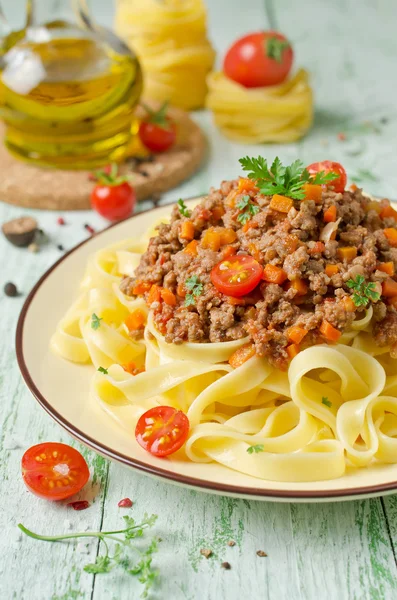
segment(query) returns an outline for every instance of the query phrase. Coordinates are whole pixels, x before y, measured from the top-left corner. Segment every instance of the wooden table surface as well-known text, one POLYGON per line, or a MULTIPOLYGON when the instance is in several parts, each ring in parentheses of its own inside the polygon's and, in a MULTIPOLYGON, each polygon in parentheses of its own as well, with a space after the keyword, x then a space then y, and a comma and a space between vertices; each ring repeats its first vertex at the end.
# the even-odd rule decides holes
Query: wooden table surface
MULTIPOLYGON (((74 442, 36 403, 22 381, 15 359, 14 336, 18 315, 26 295, 39 277, 59 256, 58 243, 68 249, 87 236, 83 224, 87 222, 99 229, 106 224, 91 212, 66 214, 67 226, 60 228, 56 223, 57 213, 32 212, 51 239, 38 255, 12 247, 1 236, 1 282, 14 281, 24 294, 19 298, 0 297, 0 378, 0 598, 4 600, 119 600, 139 598, 141 587, 138 581, 120 572, 95 576, 82 571, 82 565, 95 559, 99 546, 95 543, 86 548, 72 544, 48 544, 22 537, 15 526, 20 522, 40 533, 54 534, 65 531, 70 520, 72 530, 119 528, 122 514, 116 503, 127 495, 135 502, 130 514, 139 519, 145 511, 159 515, 154 532, 163 538, 155 562, 161 574, 152 598, 198 600, 256 598, 275 600, 334 600, 390 599, 397 598, 397 496, 352 502, 320 504, 284 504, 253 502, 211 495, 182 488, 144 476, 104 459, 74 442), (73 443, 86 455, 93 476, 83 496, 93 498, 89 510, 79 512, 35 498, 25 488, 20 477, 20 460, 24 449, 45 439, 73 443), (213 549, 209 560, 199 554, 202 547, 213 549), (231 570, 221 569, 221 561, 230 561, 231 570), (269 557, 259 558, 255 551, 264 550, 269 557), (227 545, 229 538, 236 541, 234 548, 227 545)), ((240 146, 227 142, 212 125, 211 116, 203 112, 194 114, 210 138, 210 156, 206 166, 192 179, 163 197, 164 202, 195 195, 238 173, 238 158, 247 154, 279 155, 284 162, 300 157, 305 163, 328 158, 341 161, 351 176, 370 192, 397 199, 397 113, 396 109, 397 3, 390 0, 307 0, 301 3, 294 0, 249 0, 243 4, 234 0, 208 0, 211 37, 220 55, 239 34, 262 28, 276 28, 287 34, 294 44, 297 63, 310 69, 316 100, 315 126, 303 141, 291 145, 258 147, 240 146), (341 141, 336 135, 343 130, 348 139, 341 141)), ((112 16, 110 2, 95 0, 101 21, 110 24, 112 16)), ((18 209, 0 204, 1 222, 21 214, 18 209)), ((14 8, 14 23, 21 8, 21 1, 14 8)))

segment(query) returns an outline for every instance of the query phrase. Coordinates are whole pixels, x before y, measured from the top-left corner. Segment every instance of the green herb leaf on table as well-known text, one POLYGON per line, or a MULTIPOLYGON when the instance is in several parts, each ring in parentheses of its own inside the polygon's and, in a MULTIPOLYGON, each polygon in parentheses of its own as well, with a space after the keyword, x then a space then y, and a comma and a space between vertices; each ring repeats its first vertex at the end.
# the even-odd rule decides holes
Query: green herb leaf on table
POLYGON ((100 326, 103 319, 98 317, 94 312, 91 317, 91 328, 95 330, 97 330, 100 326))
POLYGON ((259 453, 264 451, 264 445, 262 444, 255 444, 257 445, 253 445, 247 448, 247 452, 248 454, 259 453))
POLYGON ((278 157, 275 158, 269 170, 267 162, 263 157, 251 158, 248 156, 240 159, 240 163, 244 171, 248 172, 248 177, 256 182, 256 184, 262 194, 269 195, 280 194, 294 199, 301 200, 305 198, 304 185, 307 183, 321 185, 331 182, 339 176, 332 172, 326 173, 322 171, 317 172, 315 176, 311 176, 300 159, 295 161, 290 165, 285 168, 278 157))
POLYGON ((194 305, 196 301, 196 297, 200 296, 203 290, 203 285, 200 281, 198 276, 194 275, 185 280, 185 288, 190 291, 185 298, 185 306, 194 305))
POLYGON ((250 198, 248 195, 244 195, 237 204, 237 208, 239 209, 240 213, 237 218, 240 223, 244 225, 250 220, 252 216, 256 215, 260 210, 259 206, 252 203, 250 198))
POLYGON ((45 536, 37 534, 29 530, 20 523, 18 525, 19 529, 29 537, 44 541, 53 542, 76 539, 93 538, 99 539, 103 543, 105 550, 105 554, 98 555, 94 563, 89 563, 83 567, 84 571, 93 574, 99 574, 108 573, 116 567, 120 567, 128 574, 132 576, 138 576, 138 580, 144 585, 141 598, 147 598, 150 590, 158 576, 158 571, 152 567, 153 554, 158 550, 158 538, 153 538, 147 548, 143 550, 132 544, 132 539, 142 537, 145 529, 152 527, 157 519, 157 515, 148 516, 146 513, 141 523, 137 523, 134 519, 128 516, 124 517, 125 528, 112 531, 83 532, 52 536, 45 536), (113 555, 110 555, 109 542, 115 542, 113 555), (133 551, 137 556, 137 562, 132 557, 133 551))
POLYGON ((360 183, 367 181, 377 182, 379 179, 374 173, 367 169, 359 169, 356 174, 356 175, 351 176, 351 180, 355 182, 360 183))
POLYGON ((185 202, 181 199, 179 199, 177 203, 179 210, 179 211, 183 216, 188 217, 190 216, 190 210, 186 207, 185 202))
POLYGON ((97 370, 102 373, 106 375, 108 374, 108 370, 105 368, 101 366, 97 369, 97 370))
POLYGON ((328 407, 332 407, 332 402, 328 400, 328 398, 326 397, 322 397, 322 404, 326 405, 328 407))
POLYGON ((285 40, 281 40, 276 37, 269 37, 265 43, 266 56, 275 60, 276 62, 281 63, 283 59, 283 54, 284 50, 290 47, 290 44, 285 40))
POLYGON ((370 282, 366 283, 365 277, 361 275, 357 275, 355 279, 351 279, 346 282, 346 284, 349 288, 353 290, 352 300, 357 307, 363 306, 367 306, 370 301, 378 301, 380 297, 380 293, 376 291, 376 285, 374 282, 370 282))

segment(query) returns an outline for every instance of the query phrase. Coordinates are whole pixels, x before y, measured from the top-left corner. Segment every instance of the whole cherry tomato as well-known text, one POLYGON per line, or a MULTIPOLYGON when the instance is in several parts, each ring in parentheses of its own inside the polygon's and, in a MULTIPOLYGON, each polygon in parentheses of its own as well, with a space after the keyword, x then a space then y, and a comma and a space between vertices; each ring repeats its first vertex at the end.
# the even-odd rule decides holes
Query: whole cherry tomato
POLYGON ((61 500, 69 497, 80 491, 89 480, 89 470, 86 462, 82 455, 75 449, 62 443, 44 442, 29 448, 23 455, 21 464, 24 483, 32 493, 42 498, 50 500, 61 500))
POLYGON ((143 448, 153 455, 160 457, 165 457, 179 450, 185 442, 188 436, 189 430, 189 421, 186 415, 181 411, 169 406, 157 406, 145 412, 138 420, 135 431, 136 440, 143 448))
POLYGON ((307 169, 311 175, 316 175, 317 172, 322 171, 326 173, 332 172, 339 176, 327 184, 327 187, 333 187, 335 192, 343 192, 345 189, 347 181, 347 176, 346 172, 344 168, 340 163, 327 160, 324 161, 313 163, 307 167, 307 169))
POLYGON ((211 281, 218 291, 226 295, 234 297, 240 297, 249 294, 258 284, 261 280, 263 273, 263 268, 254 258, 248 255, 236 255, 220 262, 211 270, 211 281))
POLYGON ((130 184, 127 177, 119 176, 117 165, 112 164, 110 169, 107 167, 101 171, 97 171, 93 176, 97 182, 91 193, 91 205, 102 216, 111 221, 117 221, 125 219, 132 214, 136 203, 136 195, 134 190, 130 184))
POLYGON ((147 115, 142 121, 139 128, 139 137, 146 148, 155 153, 163 152, 167 150, 175 143, 176 135, 176 126, 172 119, 166 114, 168 104, 164 103, 158 111, 154 111, 149 107, 144 105, 147 115))
POLYGON ((293 60, 293 51, 291 45, 284 35, 275 31, 264 31, 256 33, 249 34, 237 40, 229 49, 225 57, 223 66, 225 74, 231 79, 248 88, 252 88, 275 85, 284 81, 290 72, 293 60))

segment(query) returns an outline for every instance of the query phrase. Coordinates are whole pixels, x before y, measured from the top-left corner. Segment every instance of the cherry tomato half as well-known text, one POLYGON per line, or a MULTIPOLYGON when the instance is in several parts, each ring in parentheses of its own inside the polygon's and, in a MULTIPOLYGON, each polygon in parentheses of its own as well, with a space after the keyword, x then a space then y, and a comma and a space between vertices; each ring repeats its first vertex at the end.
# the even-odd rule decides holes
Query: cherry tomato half
POLYGON ((313 163, 307 167, 307 169, 311 175, 315 175, 318 171, 323 171, 326 173, 333 172, 338 175, 338 178, 329 182, 328 186, 333 188, 335 192, 343 192, 345 189, 347 181, 347 176, 346 172, 344 168, 340 163, 327 160, 324 161, 313 163))
POLYGON ((143 144, 151 151, 155 153, 163 152, 169 149, 174 144, 176 137, 176 128, 175 124, 170 117, 165 117, 166 125, 161 125, 154 122, 144 121, 140 124, 139 131, 139 136, 143 144))
POLYGON ((283 34, 273 31, 268 31, 249 34, 237 40, 230 48, 225 56, 223 68, 226 75, 233 80, 248 88, 276 85, 285 80, 291 68, 293 60, 293 51, 290 44, 283 34))
POLYGON ((211 271, 211 280, 217 290, 226 295, 234 297, 240 297, 246 295, 250 292, 257 286, 261 279, 263 274, 263 268, 254 258, 248 255, 236 255, 217 264, 211 271))
POLYGON ((110 221, 118 221, 127 218, 133 212, 136 202, 136 195, 134 190, 128 182, 124 181, 123 183, 117 184, 98 183, 91 192, 91 202, 92 206, 97 212, 110 221))
POLYGON ((162 457, 168 456, 181 448, 187 439, 189 431, 189 421, 186 415, 181 411, 169 406, 157 406, 147 411, 140 417, 136 426, 135 433, 136 439, 140 446, 155 456, 162 457))
POLYGON ((21 462, 23 479, 25 484, 31 492, 40 497, 49 500, 61 500, 69 497, 80 491, 89 480, 89 470, 86 462, 82 455, 75 449, 62 443, 44 442, 28 449, 24 454, 21 462))

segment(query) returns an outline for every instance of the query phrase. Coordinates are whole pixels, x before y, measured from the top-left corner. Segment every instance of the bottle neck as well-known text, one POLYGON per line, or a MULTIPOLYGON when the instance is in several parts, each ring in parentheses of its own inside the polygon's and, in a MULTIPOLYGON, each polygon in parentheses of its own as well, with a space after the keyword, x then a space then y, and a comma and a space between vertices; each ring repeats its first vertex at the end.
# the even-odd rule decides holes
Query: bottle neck
POLYGON ((26 8, 27 16, 27 27, 37 27, 49 24, 55 26, 58 22, 60 23, 77 24, 80 5, 86 3, 79 0, 27 0, 26 8))

